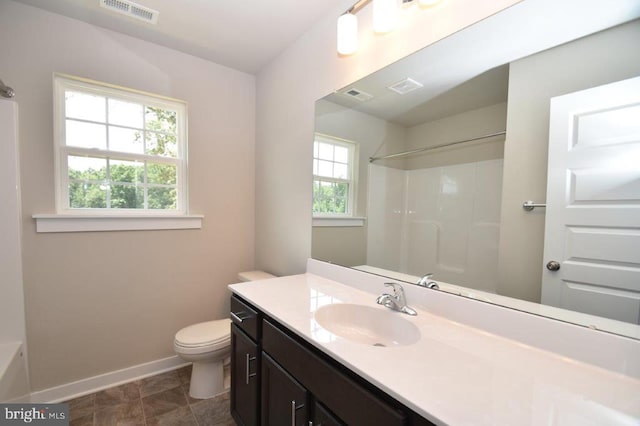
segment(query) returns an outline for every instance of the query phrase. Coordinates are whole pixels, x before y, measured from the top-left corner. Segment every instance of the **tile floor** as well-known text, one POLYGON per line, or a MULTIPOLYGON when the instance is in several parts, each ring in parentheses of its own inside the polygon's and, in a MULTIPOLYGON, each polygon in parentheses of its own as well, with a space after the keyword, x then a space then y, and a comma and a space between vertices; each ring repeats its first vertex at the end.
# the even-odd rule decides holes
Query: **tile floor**
MULTIPOLYGON (((101 426, 132 425, 151 426, 161 425, 170 426, 234 426, 229 409, 229 391, 210 399, 193 399, 188 395, 191 367, 187 366, 183 368, 132 382, 68 401, 70 413, 70 426, 101 426)), ((228 384, 229 372, 227 367, 225 371, 225 384, 228 384)))

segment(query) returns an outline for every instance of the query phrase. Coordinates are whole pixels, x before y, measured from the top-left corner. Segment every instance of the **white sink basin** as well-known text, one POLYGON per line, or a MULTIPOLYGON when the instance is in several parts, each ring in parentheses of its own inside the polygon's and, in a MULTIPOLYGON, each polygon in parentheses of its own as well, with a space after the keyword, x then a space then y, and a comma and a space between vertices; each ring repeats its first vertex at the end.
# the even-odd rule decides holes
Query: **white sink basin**
POLYGON ((315 320, 319 325, 335 335, 351 341, 367 345, 386 347, 408 345, 417 342, 421 336, 419 329, 411 322, 402 317, 404 314, 383 308, 380 309, 363 305, 351 304, 333 304, 320 307, 315 313, 315 320))

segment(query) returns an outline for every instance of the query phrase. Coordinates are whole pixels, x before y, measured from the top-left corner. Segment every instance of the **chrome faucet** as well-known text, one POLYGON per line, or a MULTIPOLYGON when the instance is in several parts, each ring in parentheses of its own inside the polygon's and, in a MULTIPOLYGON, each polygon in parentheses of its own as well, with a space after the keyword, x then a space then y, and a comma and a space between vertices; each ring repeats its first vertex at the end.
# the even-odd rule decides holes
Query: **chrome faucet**
POLYGON ((380 304, 388 308, 413 316, 417 315, 417 312, 406 304, 406 299, 404 291, 401 285, 396 283, 384 283, 384 285, 393 289, 393 294, 384 293, 376 299, 376 303, 380 304))
POLYGON ((439 288, 438 284, 434 281, 430 281, 430 279, 433 274, 431 273, 427 273, 421 278, 420 278, 416 284, 420 286, 435 289, 439 289, 439 288))

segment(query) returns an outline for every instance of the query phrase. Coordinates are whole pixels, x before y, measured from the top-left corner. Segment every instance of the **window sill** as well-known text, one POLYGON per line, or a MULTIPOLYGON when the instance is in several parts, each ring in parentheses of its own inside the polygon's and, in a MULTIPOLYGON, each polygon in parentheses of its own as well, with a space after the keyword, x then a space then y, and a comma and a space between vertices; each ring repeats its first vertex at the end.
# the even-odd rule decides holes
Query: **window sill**
POLYGON ((312 227, 360 227, 364 226, 366 218, 364 217, 313 217, 312 222, 312 227))
POLYGON ((201 229, 204 216, 200 215, 162 216, 135 216, 131 215, 123 216, 104 215, 98 216, 47 214, 37 214, 32 216, 36 222, 36 232, 43 233, 78 232, 107 231, 161 230, 194 229, 201 229))

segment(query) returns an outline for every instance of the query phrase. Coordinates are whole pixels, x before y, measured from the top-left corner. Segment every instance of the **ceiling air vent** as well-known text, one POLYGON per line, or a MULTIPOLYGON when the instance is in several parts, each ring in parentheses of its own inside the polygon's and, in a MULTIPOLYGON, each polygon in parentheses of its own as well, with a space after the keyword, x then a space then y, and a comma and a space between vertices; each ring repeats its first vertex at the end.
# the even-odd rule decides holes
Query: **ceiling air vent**
POLYGON ((157 24, 159 12, 155 10, 127 0, 100 0, 100 6, 105 8, 151 24, 157 24))
POLYGON ((407 78, 394 84, 388 87, 391 90, 399 94, 403 95, 415 90, 423 87, 422 84, 410 78, 407 78))
POLYGON ((373 98, 373 96, 367 93, 354 88, 351 88, 341 93, 344 95, 362 102, 367 101, 373 98))

